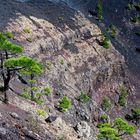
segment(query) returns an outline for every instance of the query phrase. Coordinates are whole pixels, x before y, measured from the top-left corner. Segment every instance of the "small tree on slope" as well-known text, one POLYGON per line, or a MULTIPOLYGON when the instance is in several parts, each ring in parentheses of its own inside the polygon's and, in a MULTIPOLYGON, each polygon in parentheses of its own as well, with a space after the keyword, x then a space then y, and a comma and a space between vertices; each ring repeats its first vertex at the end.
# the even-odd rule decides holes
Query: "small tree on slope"
POLYGON ((107 123, 100 124, 98 125, 99 129, 98 139, 99 138, 101 140, 121 140, 121 137, 125 135, 132 135, 134 132, 134 127, 128 124, 129 123, 124 120, 120 118, 117 118, 113 123, 113 125, 111 125, 107 123))
POLYGON ((39 63, 38 63, 30 57, 22 56, 23 50, 22 46, 16 45, 7 40, 6 36, 4 34, 0 33, 0 72, 3 82, 4 101, 6 104, 8 101, 7 91, 9 88, 9 84, 12 78, 15 77, 16 73, 21 73, 33 75, 31 74, 41 74, 43 72, 42 68, 39 63))

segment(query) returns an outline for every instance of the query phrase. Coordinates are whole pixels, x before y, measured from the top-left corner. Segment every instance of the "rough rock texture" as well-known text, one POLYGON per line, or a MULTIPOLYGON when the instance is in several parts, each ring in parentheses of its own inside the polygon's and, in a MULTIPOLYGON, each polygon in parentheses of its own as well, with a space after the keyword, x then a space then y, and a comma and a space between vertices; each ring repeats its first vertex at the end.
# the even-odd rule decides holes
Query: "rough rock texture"
POLYGON ((80 122, 76 125, 75 129, 79 136, 80 137, 82 137, 89 138, 91 134, 91 128, 90 127, 86 122, 82 121, 80 122))
POLYGON ((50 116, 44 120, 48 123, 51 123, 57 119, 57 117, 55 116, 50 116))
MULTIPOLYGON (((24 46, 25 50, 25 55, 29 55, 35 58, 43 64, 45 69, 45 75, 42 76, 39 81, 39 86, 49 86, 53 89, 53 93, 46 98, 46 111, 49 115, 60 116, 60 118, 56 119, 52 124, 48 124, 44 121, 40 126, 46 130, 41 133, 45 133, 47 139, 52 140, 63 137, 69 140, 77 140, 78 135, 73 128, 78 123, 82 121, 86 121, 91 129, 91 136, 88 138, 84 138, 84 133, 82 139, 93 140, 97 131, 95 126, 99 117, 103 112, 97 107, 100 105, 102 98, 106 95, 110 98, 112 102, 115 102, 114 97, 116 97, 116 91, 120 85, 124 84, 124 59, 114 48, 110 42, 110 49, 106 49, 99 45, 99 42, 101 38, 101 31, 95 24, 91 24, 81 13, 71 9, 66 6, 54 4, 45 0, 43 0, 26 3, 19 3, 15 1, 0 0, 0 21, 4 21, 0 25, 0 29, 4 31, 9 31, 14 34, 14 38, 12 41, 24 46), (59 99, 65 95, 70 98, 72 106, 66 113, 62 114, 56 109, 59 99), (79 103, 76 99, 80 94, 81 90, 85 92, 90 96, 91 100, 86 104, 79 103), (25 33, 24 30, 26 28, 30 29, 30 33, 25 33), (29 37, 32 41, 28 42, 29 37), (1 12, 5 9, 6 12, 1 12)), ((37 107, 36 105, 25 101, 9 92, 12 98, 11 102, 24 110, 33 112, 37 107)), ((11 83, 11 85, 17 93, 21 92, 25 85, 21 84, 20 81, 15 78, 11 83)), ((2 132, 3 134, 6 130, 2 128, 2 132)))
POLYGON ((9 114, 14 118, 19 120, 21 118, 17 115, 19 114, 17 114, 13 112, 9 114))

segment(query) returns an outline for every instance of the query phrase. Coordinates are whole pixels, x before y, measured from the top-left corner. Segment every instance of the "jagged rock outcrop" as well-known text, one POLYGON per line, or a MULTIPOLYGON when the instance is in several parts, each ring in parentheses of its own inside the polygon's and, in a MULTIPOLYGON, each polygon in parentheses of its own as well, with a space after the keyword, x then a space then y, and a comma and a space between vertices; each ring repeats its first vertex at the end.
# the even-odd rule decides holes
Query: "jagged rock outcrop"
MULTIPOLYGON (((48 86, 53 89, 53 93, 48 97, 46 97, 46 107, 52 111, 46 111, 49 115, 58 116, 62 116, 49 124, 43 123, 44 128, 48 127, 45 132, 47 139, 52 139, 59 137, 66 137, 70 140, 76 140, 78 135, 73 128, 77 124, 82 121, 86 121, 85 124, 91 129, 91 133, 89 133, 89 128, 85 133, 89 136, 86 138, 82 131, 81 139, 93 140, 97 132, 96 127, 98 117, 102 114, 102 110, 98 108, 100 105, 102 99, 105 95, 111 98, 113 103, 114 96, 116 98, 116 91, 119 85, 123 84, 125 75, 124 70, 124 59, 114 48, 111 43, 109 49, 103 48, 99 43, 102 37, 102 33, 98 27, 87 19, 81 13, 63 5, 59 5, 43 0, 40 3, 37 1, 26 3, 20 3, 13 1, 4 1, 0 1, 3 8, 9 8, 6 12, 6 18, 4 15, 0 14, 0 20, 6 22, 4 25, 0 23, 0 28, 6 31, 12 32, 14 35, 13 41, 24 46, 25 50, 25 55, 29 55, 39 60, 43 65, 45 69, 45 74, 39 79, 39 86, 48 86), (71 108, 64 114, 60 113, 55 107, 58 103, 60 98, 65 95, 71 99, 71 108), (79 103, 76 99, 80 94, 81 90, 85 92, 90 96, 91 100, 85 104, 79 103), (22 30, 26 28, 30 29, 30 33, 26 33, 22 30), (28 38, 32 39, 29 43, 28 38)), ((14 79, 11 84, 16 92, 21 92, 25 86, 16 79, 14 79)), ((25 110, 28 108, 26 103, 17 97, 13 97, 12 102, 25 110)), ((0 13, 2 13, 2 9, 0 5, 0 13)), ((6 131, 1 129, 3 133, 6 131)))
POLYGON ((91 135, 91 128, 90 127, 86 122, 82 121, 80 122, 76 125, 75 129, 79 136, 80 137, 84 137, 88 139, 91 135))

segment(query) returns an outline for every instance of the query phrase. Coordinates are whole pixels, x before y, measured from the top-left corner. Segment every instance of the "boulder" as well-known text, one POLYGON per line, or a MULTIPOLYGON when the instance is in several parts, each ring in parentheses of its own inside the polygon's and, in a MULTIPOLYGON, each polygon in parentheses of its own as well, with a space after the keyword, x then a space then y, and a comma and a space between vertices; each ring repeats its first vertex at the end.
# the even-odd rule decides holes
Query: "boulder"
POLYGON ((10 113, 10 116, 14 118, 15 119, 21 120, 20 119, 20 118, 18 114, 14 112, 10 113))
POLYGON ((48 123, 51 123, 57 119, 57 117, 55 116, 50 116, 44 120, 48 123))
POLYGON ((89 138, 91 133, 91 129, 87 122, 83 121, 79 122, 76 126, 75 129, 78 134, 79 137, 82 137, 89 138))

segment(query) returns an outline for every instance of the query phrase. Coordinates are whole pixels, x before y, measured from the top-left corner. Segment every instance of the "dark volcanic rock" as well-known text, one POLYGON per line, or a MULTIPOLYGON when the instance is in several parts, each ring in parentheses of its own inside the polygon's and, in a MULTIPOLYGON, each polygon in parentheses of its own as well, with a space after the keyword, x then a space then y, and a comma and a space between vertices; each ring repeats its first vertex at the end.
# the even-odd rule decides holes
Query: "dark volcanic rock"
POLYGON ((87 11, 89 12, 89 14, 93 16, 97 16, 97 13, 91 10, 87 11))
POLYGON ((139 11, 140 11, 140 5, 135 5, 136 10, 139 11))
POLYGON ((44 120, 48 123, 51 123, 57 119, 57 117, 55 116, 50 116, 46 119, 44 120))
POLYGON ((136 52, 140 53, 140 48, 136 48, 136 52))

